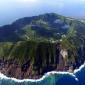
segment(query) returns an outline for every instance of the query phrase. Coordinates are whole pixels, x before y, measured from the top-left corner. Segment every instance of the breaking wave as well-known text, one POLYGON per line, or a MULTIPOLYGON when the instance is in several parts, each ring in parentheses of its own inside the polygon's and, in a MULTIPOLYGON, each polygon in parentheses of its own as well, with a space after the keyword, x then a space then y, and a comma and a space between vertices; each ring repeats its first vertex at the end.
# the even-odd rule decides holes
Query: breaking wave
POLYGON ((85 85, 85 64, 84 64, 80 66, 80 68, 75 70, 74 73, 64 72, 60 72, 52 71, 45 74, 42 78, 38 79, 27 79, 19 80, 21 79, 12 78, 8 77, 1 73, 0 74, 0 85, 85 85))

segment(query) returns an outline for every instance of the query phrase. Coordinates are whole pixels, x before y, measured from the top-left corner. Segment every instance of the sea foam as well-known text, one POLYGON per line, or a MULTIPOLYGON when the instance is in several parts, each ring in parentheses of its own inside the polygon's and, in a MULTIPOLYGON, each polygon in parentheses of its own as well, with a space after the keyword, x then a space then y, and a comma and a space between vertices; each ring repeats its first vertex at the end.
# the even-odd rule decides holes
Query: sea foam
POLYGON ((77 82, 78 80, 78 79, 75 74, 80 71, 81 71, 82 68, 85 68, 85 63, 79 67, 80 68, 73 71, 75 72, 71 73, 67 72, 62 72, 58 71, 60 72, 54 71, 49 72, 44 75, 43 76, 42 78, 38 79, 22 79, 22 80, 14 78, 7 77, 7 76, 1 73, 0 74, 0 80, 4 79, 11 80, 15 82, 38 82, 43 80, 51 75, 56 75, 54 74, 61 75, 69 75, 73 77, 77 82))

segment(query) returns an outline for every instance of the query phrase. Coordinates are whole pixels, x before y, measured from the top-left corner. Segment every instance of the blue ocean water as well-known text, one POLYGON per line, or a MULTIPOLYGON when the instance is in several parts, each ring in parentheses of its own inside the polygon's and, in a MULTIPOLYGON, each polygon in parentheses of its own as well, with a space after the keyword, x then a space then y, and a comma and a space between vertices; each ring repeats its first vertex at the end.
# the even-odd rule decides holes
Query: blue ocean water
POLYGON ((41 78, 37 80, 28 79, 20 80, 13 78, 9 78, 4 75, 0 73, 0 85, 85 85, 85 64, 83 64, 80 68, 74 71, 74 73, 62 72, 54 72, 56 71, 49 72, 46 74, 41 78))

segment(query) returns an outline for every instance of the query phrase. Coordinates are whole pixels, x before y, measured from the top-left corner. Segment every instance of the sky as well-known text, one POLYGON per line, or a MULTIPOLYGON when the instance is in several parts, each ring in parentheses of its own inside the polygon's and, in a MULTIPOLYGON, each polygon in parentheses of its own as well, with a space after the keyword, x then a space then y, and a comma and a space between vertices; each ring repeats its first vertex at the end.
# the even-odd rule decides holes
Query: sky
POLYGON ((55 13, 67 16, 69 16, 77 18, 84 18, 85 20, 85 0, 0 0, 0 26, 2 25, 9 24, 16 20, 17 19, 24 17, 35 16, 40 14, 49 13, 55 13))

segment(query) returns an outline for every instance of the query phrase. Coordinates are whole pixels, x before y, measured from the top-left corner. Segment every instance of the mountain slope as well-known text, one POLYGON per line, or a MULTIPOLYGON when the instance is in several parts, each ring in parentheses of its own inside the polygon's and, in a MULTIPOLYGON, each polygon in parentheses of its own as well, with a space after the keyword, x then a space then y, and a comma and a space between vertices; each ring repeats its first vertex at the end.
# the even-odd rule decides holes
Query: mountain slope
POLYGON ((14 41, 12 42, 21 40, 34 39, 60 39, 62 35, 66 35, 69 29, 72 28, 80 34, 82 35, 83 33, 85 36, 85 23, 79 20, 78 20, 71 18, 66 17, 52 13, 48 13, 50 14, 46 14, 32 17, 27 17, 17 20, 10 25, 7 25, 0 27, 0 40, 1 42, 6 41, 14 41))
POLYGON ((45 73, 49 71, 55 70, 60 71, 68 71, 73 72, 74 69, 79 67, 79 66, 85 62, 85 24, 84 20, 80 20, 67 17, 66 17, 52 13, 48 14, 46 14, 32 17, 28 17, 20 19, 16 21, 10 25, 5 25, 7 26, 0 27, 0 64, 1 68, 0 72, 1 72, 9 76, 19 78, 35 78, 36 76, 40 77, 41 76, 45 73), (4 67, 2 65, 3 63, 4 67))

